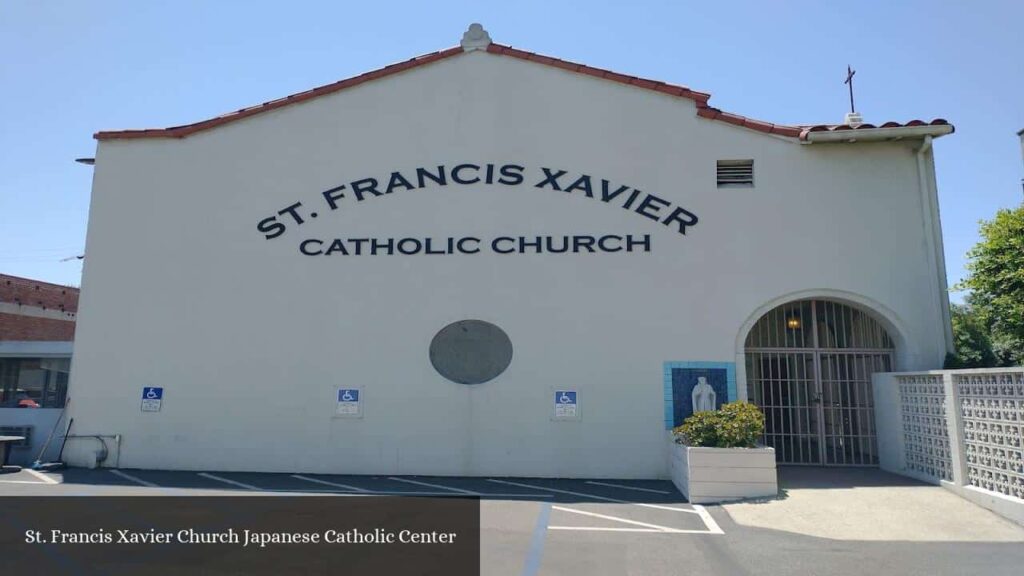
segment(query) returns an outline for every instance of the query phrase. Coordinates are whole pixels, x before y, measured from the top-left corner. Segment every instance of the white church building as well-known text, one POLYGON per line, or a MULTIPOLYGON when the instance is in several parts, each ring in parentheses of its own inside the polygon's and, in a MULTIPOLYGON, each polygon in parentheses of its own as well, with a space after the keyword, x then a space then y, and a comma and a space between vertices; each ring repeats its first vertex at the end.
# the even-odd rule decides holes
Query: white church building
POLYGON ((701 384, 700 403, 746 399, 762 407, 779 463, 877 466, 870 374, 877 371, 939 369, 952 343, 933 159, 933 140, 954 131, 945 120, 827 125, 786 127, 713 108, 710 94, 498 45, 476 24, 458 46, 198 123, 173 128, 99 132, 83 280, 70 387, 75 434, 118 438, 117 452, 102 453, 92 441, 69 442, 65 455, 70 464, 130 468, 328 473, 637 478, 666 477, 665 435, 693 411, 694 387, 701 384))

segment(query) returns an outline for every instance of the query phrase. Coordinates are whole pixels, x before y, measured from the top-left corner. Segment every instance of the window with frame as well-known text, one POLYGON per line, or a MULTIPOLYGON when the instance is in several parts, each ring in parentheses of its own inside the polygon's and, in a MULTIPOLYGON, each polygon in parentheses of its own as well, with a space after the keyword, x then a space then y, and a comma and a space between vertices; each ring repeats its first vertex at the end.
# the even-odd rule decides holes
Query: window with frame
POLYGON ((70 362, 70 358, 2 358, 0 362, 0 408, 62 408, 66 398, 70 362))

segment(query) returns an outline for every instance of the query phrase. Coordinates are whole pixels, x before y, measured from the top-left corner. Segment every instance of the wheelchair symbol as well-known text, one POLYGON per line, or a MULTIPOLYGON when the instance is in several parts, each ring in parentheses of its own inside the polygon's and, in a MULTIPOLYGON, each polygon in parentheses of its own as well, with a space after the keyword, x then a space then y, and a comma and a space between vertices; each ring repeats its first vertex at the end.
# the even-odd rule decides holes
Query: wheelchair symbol
POLYGON ((148 399, 155 399, 159 396, 154 388, 147 388, 146 397, 148 399))
POLYGON ((349 402, 351 402, 355 400, 355 399, 349 390, 346 390, 342 396, 342 401, 349 402))
POLYGON ((559 403, 562 404, 571 404, 573 403, 573 399, 568 396, 566 392, 562 392, 562 393, 559 399, 559 403))

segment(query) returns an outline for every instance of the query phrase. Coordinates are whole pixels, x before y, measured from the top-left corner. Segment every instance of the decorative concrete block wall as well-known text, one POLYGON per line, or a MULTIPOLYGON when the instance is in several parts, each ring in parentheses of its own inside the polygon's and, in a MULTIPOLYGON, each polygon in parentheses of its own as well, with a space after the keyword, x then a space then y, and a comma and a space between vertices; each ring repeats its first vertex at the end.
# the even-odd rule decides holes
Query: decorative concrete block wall
POLYGON ((973 501, 1024 525, 1024 368, 1008 368, 910 373, 878 373, 873 378, 881 468, 944 486, 973 501))

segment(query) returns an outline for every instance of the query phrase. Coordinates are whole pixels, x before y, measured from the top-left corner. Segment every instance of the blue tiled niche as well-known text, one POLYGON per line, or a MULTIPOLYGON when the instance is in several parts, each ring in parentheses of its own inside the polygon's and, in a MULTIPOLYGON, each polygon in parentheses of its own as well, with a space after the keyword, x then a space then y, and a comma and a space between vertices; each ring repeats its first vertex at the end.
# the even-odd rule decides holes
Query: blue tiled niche
POLYGON ((678 361, 664 362, 664 385, 665 429, 671 429, 681 424, 692 412, 692 391, 699 377, 705 377, 716 393, 718 405, 737 400, 735 369, 735 363, 725 362, 678 361))

